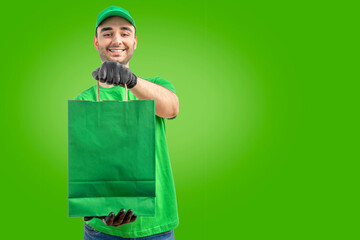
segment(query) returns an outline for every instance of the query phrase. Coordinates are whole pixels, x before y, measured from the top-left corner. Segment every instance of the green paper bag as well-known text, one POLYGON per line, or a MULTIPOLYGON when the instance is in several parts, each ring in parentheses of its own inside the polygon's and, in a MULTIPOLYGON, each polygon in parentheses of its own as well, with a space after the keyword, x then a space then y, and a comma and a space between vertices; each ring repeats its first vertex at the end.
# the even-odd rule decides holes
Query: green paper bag
POLYGON ((68 188, 69 217, 88 216, 106 216, 111 212, 117 213, 121 208, 130 209, 139 216, 155 216, 155 105, 154 100, 117 101, 88 101, 68 100, 68 148, 69 152, 68 165, 69 169, 68 188))

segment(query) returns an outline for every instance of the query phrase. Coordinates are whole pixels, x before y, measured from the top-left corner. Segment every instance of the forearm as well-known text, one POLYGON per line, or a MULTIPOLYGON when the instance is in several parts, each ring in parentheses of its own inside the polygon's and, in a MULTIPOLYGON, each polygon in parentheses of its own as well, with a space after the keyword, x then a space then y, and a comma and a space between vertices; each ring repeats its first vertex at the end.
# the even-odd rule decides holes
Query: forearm
POLYGON ((174 117, 178 114, 179 108, 179 103, 178 98, 176 94, 164 87, 148 81, 138 77, 137 80, 137 84, 133 88, 129 89, 139 100, 149 99, 153 99, 155 102, 155 114, 160 117, 166 118, 170 118, 174 117))

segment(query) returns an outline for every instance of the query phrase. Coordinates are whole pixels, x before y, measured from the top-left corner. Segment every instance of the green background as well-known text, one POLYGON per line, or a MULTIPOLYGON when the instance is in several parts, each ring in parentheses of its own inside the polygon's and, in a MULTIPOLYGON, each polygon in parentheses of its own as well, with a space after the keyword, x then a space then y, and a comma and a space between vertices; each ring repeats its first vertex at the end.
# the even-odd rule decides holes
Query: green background
POLYGON ((67 122, 67 101, 96 83, 90 73, 102 64, 93 43, 94 28, 98 13, 109 6, 118 5, 128 10, 135 20, 138 31, 138 47, 130 63, 131 70, 140 77, 161 76, 174 84, 180 103, 180 112, 176 119, 167 121, 167 138, 178 202, 180 225, 174 232, 177 239, 359 239, 359 187, 357 162, 359 158, 358 103, 359 33, 358 8, 350 1, 196 1, 112 1, 102 2, 58 1, 54 3, 35 1, 2 3, 1 26, 2 65, 1 137, 2 235, 9 239, 83 239, 83 219, 68 217, 67 122))

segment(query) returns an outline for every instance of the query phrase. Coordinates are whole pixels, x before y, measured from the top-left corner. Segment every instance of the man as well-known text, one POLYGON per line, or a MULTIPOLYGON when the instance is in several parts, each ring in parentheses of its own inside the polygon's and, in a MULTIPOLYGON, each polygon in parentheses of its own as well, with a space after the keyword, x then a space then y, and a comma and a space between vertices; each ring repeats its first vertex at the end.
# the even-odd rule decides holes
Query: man
MULTIPOLYGON (((155 103, 156 127, 155 137, 156 169, 156 217, 135 216, 130 208, 127 213, 123 207, 116 215, 113 211, 107 216, 98 216, 84 217, 85 223, 84 239, 105 239, 140 238, 148 236, 156 236, 152 239, 174 239, 173 229, 177 227, 179 223, 175 190, 165 136, 165 119, 174 119, 179 112, 179 102, 173 85, 168 81, 160 77, 150 78, 141 78, 132 73, 129 67, 129 62, 132 57, 137 45, 136 28, 134 20, 125 9, 113 6, 106 9, 99 14, 95 29, 94 46, 98 50, 102 64, 99 68, 92 72, 92 76, 99 81, 100 100, 125 100, 125 83, 128 89, 128 100, 136 100, 153 99, 155 103)), ((94 85, 77 96, 74 100, 85 100, 96 101, 97 85, 94 85)))

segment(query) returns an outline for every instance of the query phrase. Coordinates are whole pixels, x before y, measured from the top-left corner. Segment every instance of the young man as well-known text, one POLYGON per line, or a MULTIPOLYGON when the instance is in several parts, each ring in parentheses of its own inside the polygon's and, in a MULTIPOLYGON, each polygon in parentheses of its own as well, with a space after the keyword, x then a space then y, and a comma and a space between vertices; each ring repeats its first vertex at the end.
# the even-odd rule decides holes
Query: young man
MULTIPOLYGON (((84 217, 85 223, 84 239, 106 239, 139 238, 156 235, 153 239, 174 239, 173 229, 177 227, 179 223, 175 190, 165 136, 165 119, 174 119, 179 112, 179 102, 173 85, 168 81, 159 77, 143 79, 132 73, 129 67, 129 62, 132 57, 137 45, 136 28, 134 20, 125 9, 113 6, 106 9, 99 14, 95 29, 94 46, 98 50, 102 64, 99 68, 92 72, 92 76, 99 81, 100 96, 101 100, 125 100, 125 83, 128 89, 128 100, 155 99, 156 131, 155 135, 156 183, 156 217, 147 217, 137 216, 130 210, 121 209, 116 215, 112 212, 107 216, 100 216, 84 217)), ((85 100, 96 101, 97 84, 77 95, 73 100, 85 100)))

